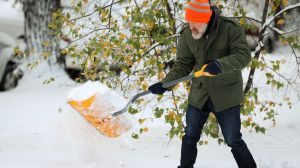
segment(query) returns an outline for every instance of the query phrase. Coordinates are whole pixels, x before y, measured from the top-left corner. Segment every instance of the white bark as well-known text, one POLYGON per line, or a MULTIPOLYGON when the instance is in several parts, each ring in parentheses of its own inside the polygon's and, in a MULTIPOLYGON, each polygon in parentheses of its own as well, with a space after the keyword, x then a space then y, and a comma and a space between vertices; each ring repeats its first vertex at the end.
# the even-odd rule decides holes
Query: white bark
POLYGON ((24 0, 23 3, 23 7, 25 18, 25 33, 27 48, 28 51, 32 51, 38 54, 45 51, 52 52, 51 57, 50 61, 53 65, 55 61, 55 50, 56 44, 53 36, 51 35, 50 30, 48 27, 49 22, 51 21, 52 13, 57 9, 59 5, 59 1, 55 0, 24 0), (44 46, 45 42, 46 43, 50 44, 49 45, 44 46))
POLYGON ((288 10, 294 9, 295 8, 300 7, 300 3, 299 3, 292 5, 288 6, 280 11, 281 12, 276 13, 275 16, 274 16, 262 25, 261 29, 259 30, 263 30, 265 27, 270 25, 275 19, 277 17, 283 13, 284 12, 288 10))

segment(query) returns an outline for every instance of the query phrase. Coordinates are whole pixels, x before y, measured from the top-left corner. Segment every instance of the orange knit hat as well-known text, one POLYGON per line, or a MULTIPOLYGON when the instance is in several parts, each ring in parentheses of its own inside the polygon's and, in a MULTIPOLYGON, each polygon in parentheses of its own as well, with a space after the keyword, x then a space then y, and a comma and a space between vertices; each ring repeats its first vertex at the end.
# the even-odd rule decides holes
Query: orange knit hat
POLYGON ((185 20, 188 22, 193 22, 208 23, 212 14, 212 10, 210 9, 210 5, 208 1, 209 0, 191 0, 188 4, 188 5, 185 9, 185 20))

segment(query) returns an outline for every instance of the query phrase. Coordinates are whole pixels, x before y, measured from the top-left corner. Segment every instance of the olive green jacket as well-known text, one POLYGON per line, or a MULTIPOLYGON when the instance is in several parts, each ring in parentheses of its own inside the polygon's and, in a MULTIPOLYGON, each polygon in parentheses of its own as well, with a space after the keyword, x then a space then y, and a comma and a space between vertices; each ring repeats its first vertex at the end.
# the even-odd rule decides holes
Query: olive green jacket
POLYGON ((200 70, 205 63, 212 60, 217 60, 221 66, 221 74, 214 77, 201 77, 193 79, 188 99, 189 104, 201 109, 209 97, 211 97, 216 112, 222 111, 230 107, 240 104, 243 99, 243 81, 241 71, 241 69, 247 66, 251 59, 250 51, 245 36, 244 31, 240 25, 234 21, 226 17, 220 16, 220 10, 211 8, 215 11, 215 17, 211 31, 208 35, 197 40, 193 38, 189 27, 185 28, 180 35, 177 50, 177 57, 172 68, 166 76, 161 82, 164 83, 177 79, 190 74, 193 70, 196 71, 200 70))

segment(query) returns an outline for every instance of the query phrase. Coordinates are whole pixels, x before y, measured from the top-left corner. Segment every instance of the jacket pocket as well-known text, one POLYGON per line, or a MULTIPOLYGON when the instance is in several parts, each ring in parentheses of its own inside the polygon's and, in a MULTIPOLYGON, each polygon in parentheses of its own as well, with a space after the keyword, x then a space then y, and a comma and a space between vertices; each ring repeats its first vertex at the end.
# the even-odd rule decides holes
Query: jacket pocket
POLYGON ((199 78, 193 78, 192 81, 192 87, 194 87, 198 88, 202 87, 203 83, 203 81, 201 77, 197 77, 199 78))
POLYGON ((242 76, 241 71, 237 71, 235 72, 223 74, 219 76, 215 77, 214 82, 214 87, 215 89, 228 87, 236 84, 242 82, 242 76))

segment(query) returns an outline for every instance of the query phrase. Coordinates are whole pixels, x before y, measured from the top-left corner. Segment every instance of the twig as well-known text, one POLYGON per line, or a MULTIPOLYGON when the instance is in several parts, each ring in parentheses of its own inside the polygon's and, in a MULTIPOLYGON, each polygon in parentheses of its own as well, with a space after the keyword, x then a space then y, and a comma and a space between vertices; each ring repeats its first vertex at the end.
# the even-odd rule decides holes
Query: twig
POLYGON ((139 10, 140 11, 141 11, 140 8, 137 3, 136 0, 134 0, 136 6, 139 10))
POLYGON ((114 3, 114 0, 112 0, 112 2, 110 6, 109 18, 108 27, 108 32, 106 34, 107 36, 110 32, 110 27, 111 19, 112 13, 111 15, 112 9, 112 7, 114 3))
MULTIPOLYGON (((158 42, 154 43, 142 56, 143 57, 158 46, 161 44, 158 42)), ((166 38, 167 39, 175 37, 179 37, 180 34, 178 33, 176 34, 175 34, 166 38)))
POLYGON ((300 57, 298 57, 294 49, 294 48, 290 42, 289 41, 289 45, 291 48, 295 57, 297 65, 297 75, 295 79, 296 82, 298 75, 299 77, 300 69, 299 70, 300 63, 300 57))
MULTIPOLYGON (((72 21, 78 20, 83 18, 88 17, 92 15, 96 12, 100 10, 99 9, 98 7, 97 9, 96 9, 90 13, 86 15, 85 15, 75 18, 69 20, 72 21)), ((122 0, 115 2, 109 5, 104 6, 100 8, 100 9, 104 9, 113 5, 124 1, 125 0, 122 0)))

